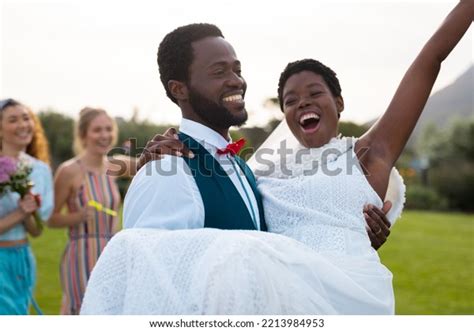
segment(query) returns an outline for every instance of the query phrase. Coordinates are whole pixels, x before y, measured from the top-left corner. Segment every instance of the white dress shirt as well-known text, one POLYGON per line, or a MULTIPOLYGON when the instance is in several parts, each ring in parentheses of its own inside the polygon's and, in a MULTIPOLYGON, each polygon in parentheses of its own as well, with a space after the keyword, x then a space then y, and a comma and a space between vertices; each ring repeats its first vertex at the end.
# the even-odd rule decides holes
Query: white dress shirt
MULTIPOLYGON (((156 228, 173 230, 178 229, 191 229, 204 227, 205 212, 201 194, 189 167, 181 157, 166 155, 163 159, 150 162, 140 169, 133 179, 125 198, 123 212, 124 228, 156 228)), ((181 132, 195 139, 216 159, 232 181, 246 205, 250 215, 254 214, 257 227, 260 231, 260 223, 258 205, 252 190, 245 176, 232 156, 216 154, 218 149, 224 149, 229 142, 218 133, 202 124, 186 119, 182 119, 180 128, 181 132), (234 166, 239 171, 235 173, 234 166), (251 206, 253 207, 254 213, 252 213, 251 206), (248 195, 245 194, 244 187, 248 195)))

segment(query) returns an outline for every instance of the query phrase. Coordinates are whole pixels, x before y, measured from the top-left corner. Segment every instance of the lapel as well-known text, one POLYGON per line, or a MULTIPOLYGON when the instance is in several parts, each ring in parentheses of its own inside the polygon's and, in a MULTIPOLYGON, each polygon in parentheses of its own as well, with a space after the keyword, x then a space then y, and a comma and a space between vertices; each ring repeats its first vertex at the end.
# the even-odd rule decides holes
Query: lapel
POLYGON ((261 231, 267 231, 266 222, 265 222, 263 205, 261 195, 258 190, 255 177, 251 169, 247 165, 245 161, 241 158, 235 154, 235 160, 244 173, 250 185, 255 197, 257 202, 260 222, 260 227, 261 231))
POLYGON ((183 133, 179 133, 179 138, 195 155, 194 159, 184 158, 191 170, 194 178, 202 196, 205 209, 205 226, 228 229, 251 229, 256 230, 255 226, 249 211, 242 197, 233 183, 219 163, 201 144, 191 137, 183 133))

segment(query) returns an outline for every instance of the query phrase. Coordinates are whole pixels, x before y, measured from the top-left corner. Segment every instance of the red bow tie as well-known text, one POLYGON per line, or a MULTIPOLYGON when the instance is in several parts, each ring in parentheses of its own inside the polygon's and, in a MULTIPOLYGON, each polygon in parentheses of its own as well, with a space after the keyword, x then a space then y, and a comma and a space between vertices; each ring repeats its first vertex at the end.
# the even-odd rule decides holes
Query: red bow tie
POLYGON ((238 153, 245 144, 246 142, 244 138, 242 138, 233 143, 228 144, 225 149, 219 149, 217 150, 217 154, 221 155, 231 153, 229 154, 234 155, 238 153))

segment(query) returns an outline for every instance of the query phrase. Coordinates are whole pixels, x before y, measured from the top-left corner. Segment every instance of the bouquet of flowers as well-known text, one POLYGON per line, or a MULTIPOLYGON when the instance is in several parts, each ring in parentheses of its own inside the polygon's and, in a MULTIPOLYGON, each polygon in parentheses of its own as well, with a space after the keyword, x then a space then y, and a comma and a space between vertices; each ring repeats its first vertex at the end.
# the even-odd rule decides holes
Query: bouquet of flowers
MULTIPOLYGON (((4 157, 0 157, 0 196, 8 192, 15 192, 19 194, 22 199, 27 194, 35 184, 28 178, 32 171, 31 164, 22 160, 16 163, 12 158, 3 156, 4 157)), ((39 215, 35 212, 33 215, 39 228, 43 227, 39 215)), ((35 195, 36 202, 40 205, 41 201, 39 195, 35 195)))

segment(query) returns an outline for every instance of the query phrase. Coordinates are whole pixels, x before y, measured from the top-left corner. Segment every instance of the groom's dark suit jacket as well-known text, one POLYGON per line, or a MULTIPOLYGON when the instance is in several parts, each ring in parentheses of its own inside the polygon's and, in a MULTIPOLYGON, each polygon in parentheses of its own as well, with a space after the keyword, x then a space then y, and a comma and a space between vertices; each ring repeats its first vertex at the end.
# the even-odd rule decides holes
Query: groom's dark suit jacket
MULTIPOLYGON (((252 218, 241 196, 231 180, 215 158, 199 143, 191 137, 183 133, 179 133, 179 138, 194 154, 195 158, 184 158, 191 171, 201 195, 203 201, 205 218, 204 223, 204 227, 226 229, 257 230, 252 220, 252 218)), ((240 157, 235 156, 234 159, 245 175, 251 187, 257 202, 260 221, 260 230, 267 231, 265 222, 261 195, 258 191, 255 178, 251 170, 240 157)))

